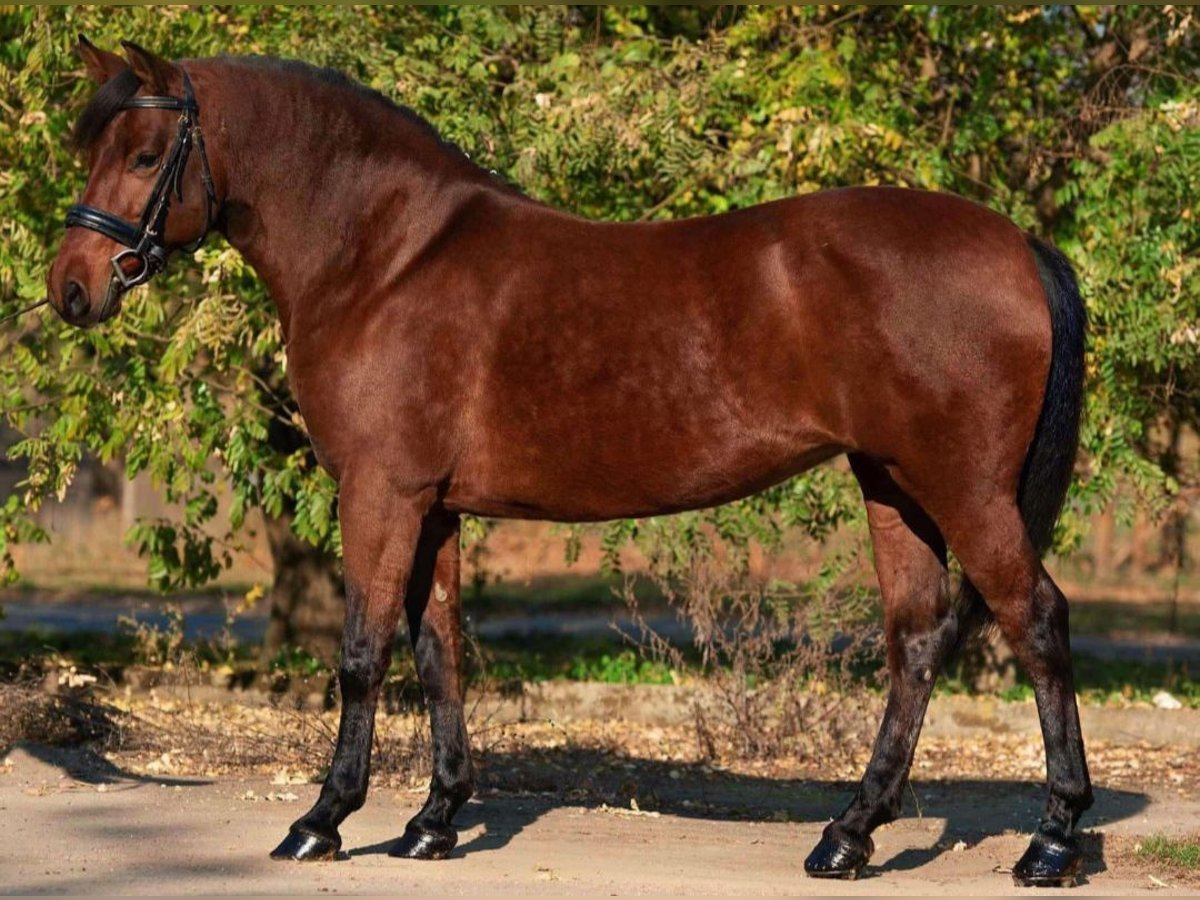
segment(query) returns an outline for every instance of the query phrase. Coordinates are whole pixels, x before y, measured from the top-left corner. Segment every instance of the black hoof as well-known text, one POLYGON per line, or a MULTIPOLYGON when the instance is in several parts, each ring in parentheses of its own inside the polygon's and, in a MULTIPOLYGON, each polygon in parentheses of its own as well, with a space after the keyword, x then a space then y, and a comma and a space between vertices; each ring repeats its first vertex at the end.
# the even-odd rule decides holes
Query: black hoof
POLYGON ((404 835, 399 839, 389 853, 390 856, 411 859, 433 860, 445 858, 457 843, 457 833, 453 828, 444 826, 418 826, 410 824, 406 828, 404 835))
POLYGON ((340 839, 335 840, 309 832, 292 829, 280 844, 270 855, 272 859, 279 860, 308 861, 326 861, 335 859, 340 846, 340 839))
POLYGON ((808 877, 855 880, 867 863, 874 850, 873 843, 869 837, 864 836, 860 837, 843 831, 827 828, 820 841, 805 861, 804 866, 808 877))
POLYGON ((1035 887, 1070 887, 1075 884, 1083 865, 1083 854, 1077 842, 1074 838, 1039 830, 1034 836, 1028 849, 1013 869, 1013 879, 1016 886, 1035 887))

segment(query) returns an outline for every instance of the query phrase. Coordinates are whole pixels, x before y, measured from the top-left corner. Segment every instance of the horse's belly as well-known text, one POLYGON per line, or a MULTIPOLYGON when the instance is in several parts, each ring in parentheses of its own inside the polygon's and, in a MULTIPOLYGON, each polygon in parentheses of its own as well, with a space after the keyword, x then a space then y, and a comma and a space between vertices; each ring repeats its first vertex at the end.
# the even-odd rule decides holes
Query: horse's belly
POLYGON ((481 515, 566 521, 597 521, 667 514, 723 504, 760 491, 838 454, 845 449, 815 435, 811 438, 784 442, 759 438, 739 441, 712 441, 690 446, 681 440, 651 450, 637 440, 624 447, 576 444, 530 448, 512 447, 503 460, 493 459, 490 464, 464 465, 451 481, 444 501, 450 509, 481 515))

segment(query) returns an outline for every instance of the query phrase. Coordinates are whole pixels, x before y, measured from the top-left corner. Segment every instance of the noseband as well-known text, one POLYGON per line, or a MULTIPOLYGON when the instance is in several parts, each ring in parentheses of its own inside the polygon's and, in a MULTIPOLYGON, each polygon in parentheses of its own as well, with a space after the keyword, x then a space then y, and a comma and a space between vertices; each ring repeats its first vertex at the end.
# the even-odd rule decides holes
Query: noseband
POLYGON ((111 261, 114 277, 123 291, 144 283, 166 267, 172 248, 165 243, 165 227, 173 196, 182 201, 182 179, 193 144, 198 152, 206 198, 206 217, 204 230, 194 242, 181 248, 190 252, 200 246, 212 225, 217 202, 214 185, 199 123, 199 112, 189 75, 183 71, 183 99, 169 96, 134 96, 123 103, 120 109, 158 109, 179 111, 178 130, 168 158, 161 170, 145 206, 137 226, 107 211, 81 204, 70 207, 66 215, 65 228, 82 227, 98 232, 128 248, 116 254, 111 261), (127 259, 137 260, 140 269, 128 276, 120 264, 127 259))

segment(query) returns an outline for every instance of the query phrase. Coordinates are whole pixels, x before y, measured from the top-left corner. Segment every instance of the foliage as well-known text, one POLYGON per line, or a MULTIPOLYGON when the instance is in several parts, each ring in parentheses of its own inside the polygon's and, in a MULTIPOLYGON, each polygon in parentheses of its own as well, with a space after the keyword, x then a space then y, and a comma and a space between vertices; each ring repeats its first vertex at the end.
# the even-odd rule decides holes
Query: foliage
POLYGON ((1116 122, 1091 138, 1089 155, 1072 162, 1072 178, 1057 191, 1061 199, 1075 208, 1069 227, 1063 227, 1062 245, 1075 261, 1088 292, 1093 339, 1088 425, 1085 439, 1089 454, 1081 498, 1108 498, 1122 480, 1131 481, 1158 511, 1179 487, 1173 471, 1163 472, 1154 450, 1154 428, 1166 422, 1200 426, 1200 232, 1196 202, 1200 184, 1200 87, 1193 82, 1187 89, 1151 102, 1139 115, 1116 122))
POLYGON ((605 653, 597 660, 578 659, 571 667, 569 677, 573 680, 625 684, 669 684, 674 682, 673 671, 662 664, 640 658, 632 649, 626 649, 613 655, 605 653))
MULTIPOLYGON (((850 184, 897 184, 963 193, 1058 239, 1078 264, 1096 331, 1089 362, 1092 384, 1077 505, 1091 509, 1131 484, 1141 501, 1159 505, 1175 487, 1152 446, 1157 422, 1195 413, 1200 298, 1194 274, 1200 231, 1192 204, 1200 172, 1197 144, 1197 41, 1190 12, 1130 7, 676 8, 628 7, 325 7, 5 8, 0 13, 0 284, 7 309, 40 296, 65 209, 84 184, 85 172, 64 141, 74 116, 92 89, 72 51, 79 31, 106 48, 127 37, 174 58, 230 52, 292 56, 340 69, 416 109, 473 156, 540 199, 591 216, 625 220, 715 213, 801 192, 850 184)), ((31 517, 44 498, 65 492, 84 452, 122 465, 129 476, 145 470, 182 512, 170 520, 139 522, 128 539, 149 557, 150 580, 163 589, 203 583, 228 564, 249 510, 294 511, 293 528, 304 539, 333 548, 338 544, 334 486, 305 449, 286 449, 271 433, 304 425, 284 386, 286 354, 271 305, 253 272, 218 239, 129 299, 120 317, 101 328, 76 332, 47 315, 6 325, 0 362, 0 413, 21 440, 8 452, 28 464, 28 479, 0 508, 1 549, 40 537, 31 517)), ((605 541, 612 554, 632 539, 669 570, 715 539, 737 549, 795 527, 818 537, 859 514, 853 485, 843 473, 825 468, 750 499, 712 512, 610 526, 605 541)), ((1078 534, 1078 523, 1068 518, 1064 546, 1078 534)))
POLYGON ((294 675, 311 676, 329 672, 328 667, 319 659, 301 648, 286 646, 275 653, 267 662, 268 669, 272 671, 279 671, 294 675))

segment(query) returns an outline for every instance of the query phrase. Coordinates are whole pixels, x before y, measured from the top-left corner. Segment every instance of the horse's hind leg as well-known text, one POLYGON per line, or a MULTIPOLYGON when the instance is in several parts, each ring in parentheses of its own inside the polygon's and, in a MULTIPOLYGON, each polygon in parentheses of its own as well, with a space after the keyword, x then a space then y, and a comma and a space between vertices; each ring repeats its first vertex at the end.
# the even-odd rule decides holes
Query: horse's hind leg
POLYGON ((430 715, 434 760, 429 797, 390 853, 394 856, 416 859, 443 858, 457 843, 457 834, 451 824, 453 816, 473 792, 474 776, 465 721, 461 679, 462 657, 460 578, 459 516, 443 512, 428 518, 406 597, 406 609, 418 674, 430 715))
POLYGON ((1014 880, 1021 885, 1070 885, 1082 867, 1082 854, 1074 833, 1079 817, 1093 802, 1076 701, 1069 638, 1067 601, 1042 565, 1028 537, 1015 500, 994 502, 980 507, 987 514, 942 523, 949 542, 965 572, 984 599, 1006 639, 1033 682, 1046 755, 1049 796, 1046 812, 1028 850, 1013 869, 1014 880))
POLYGON ((864 778, 848 808, 826 828, 820 842, 804 863, 810 876, 854 878, 866 863, 874 847, 869 834, 880 824, 896 819, 900 812, 903 791, 934 682, 957 637, 957 620, 949 598, 945 546, 940 532, 923 510, 897 486, 882 464, 854 454, 850 460, 865 497, 885 620, 891 687, 883 720, 864 778))

